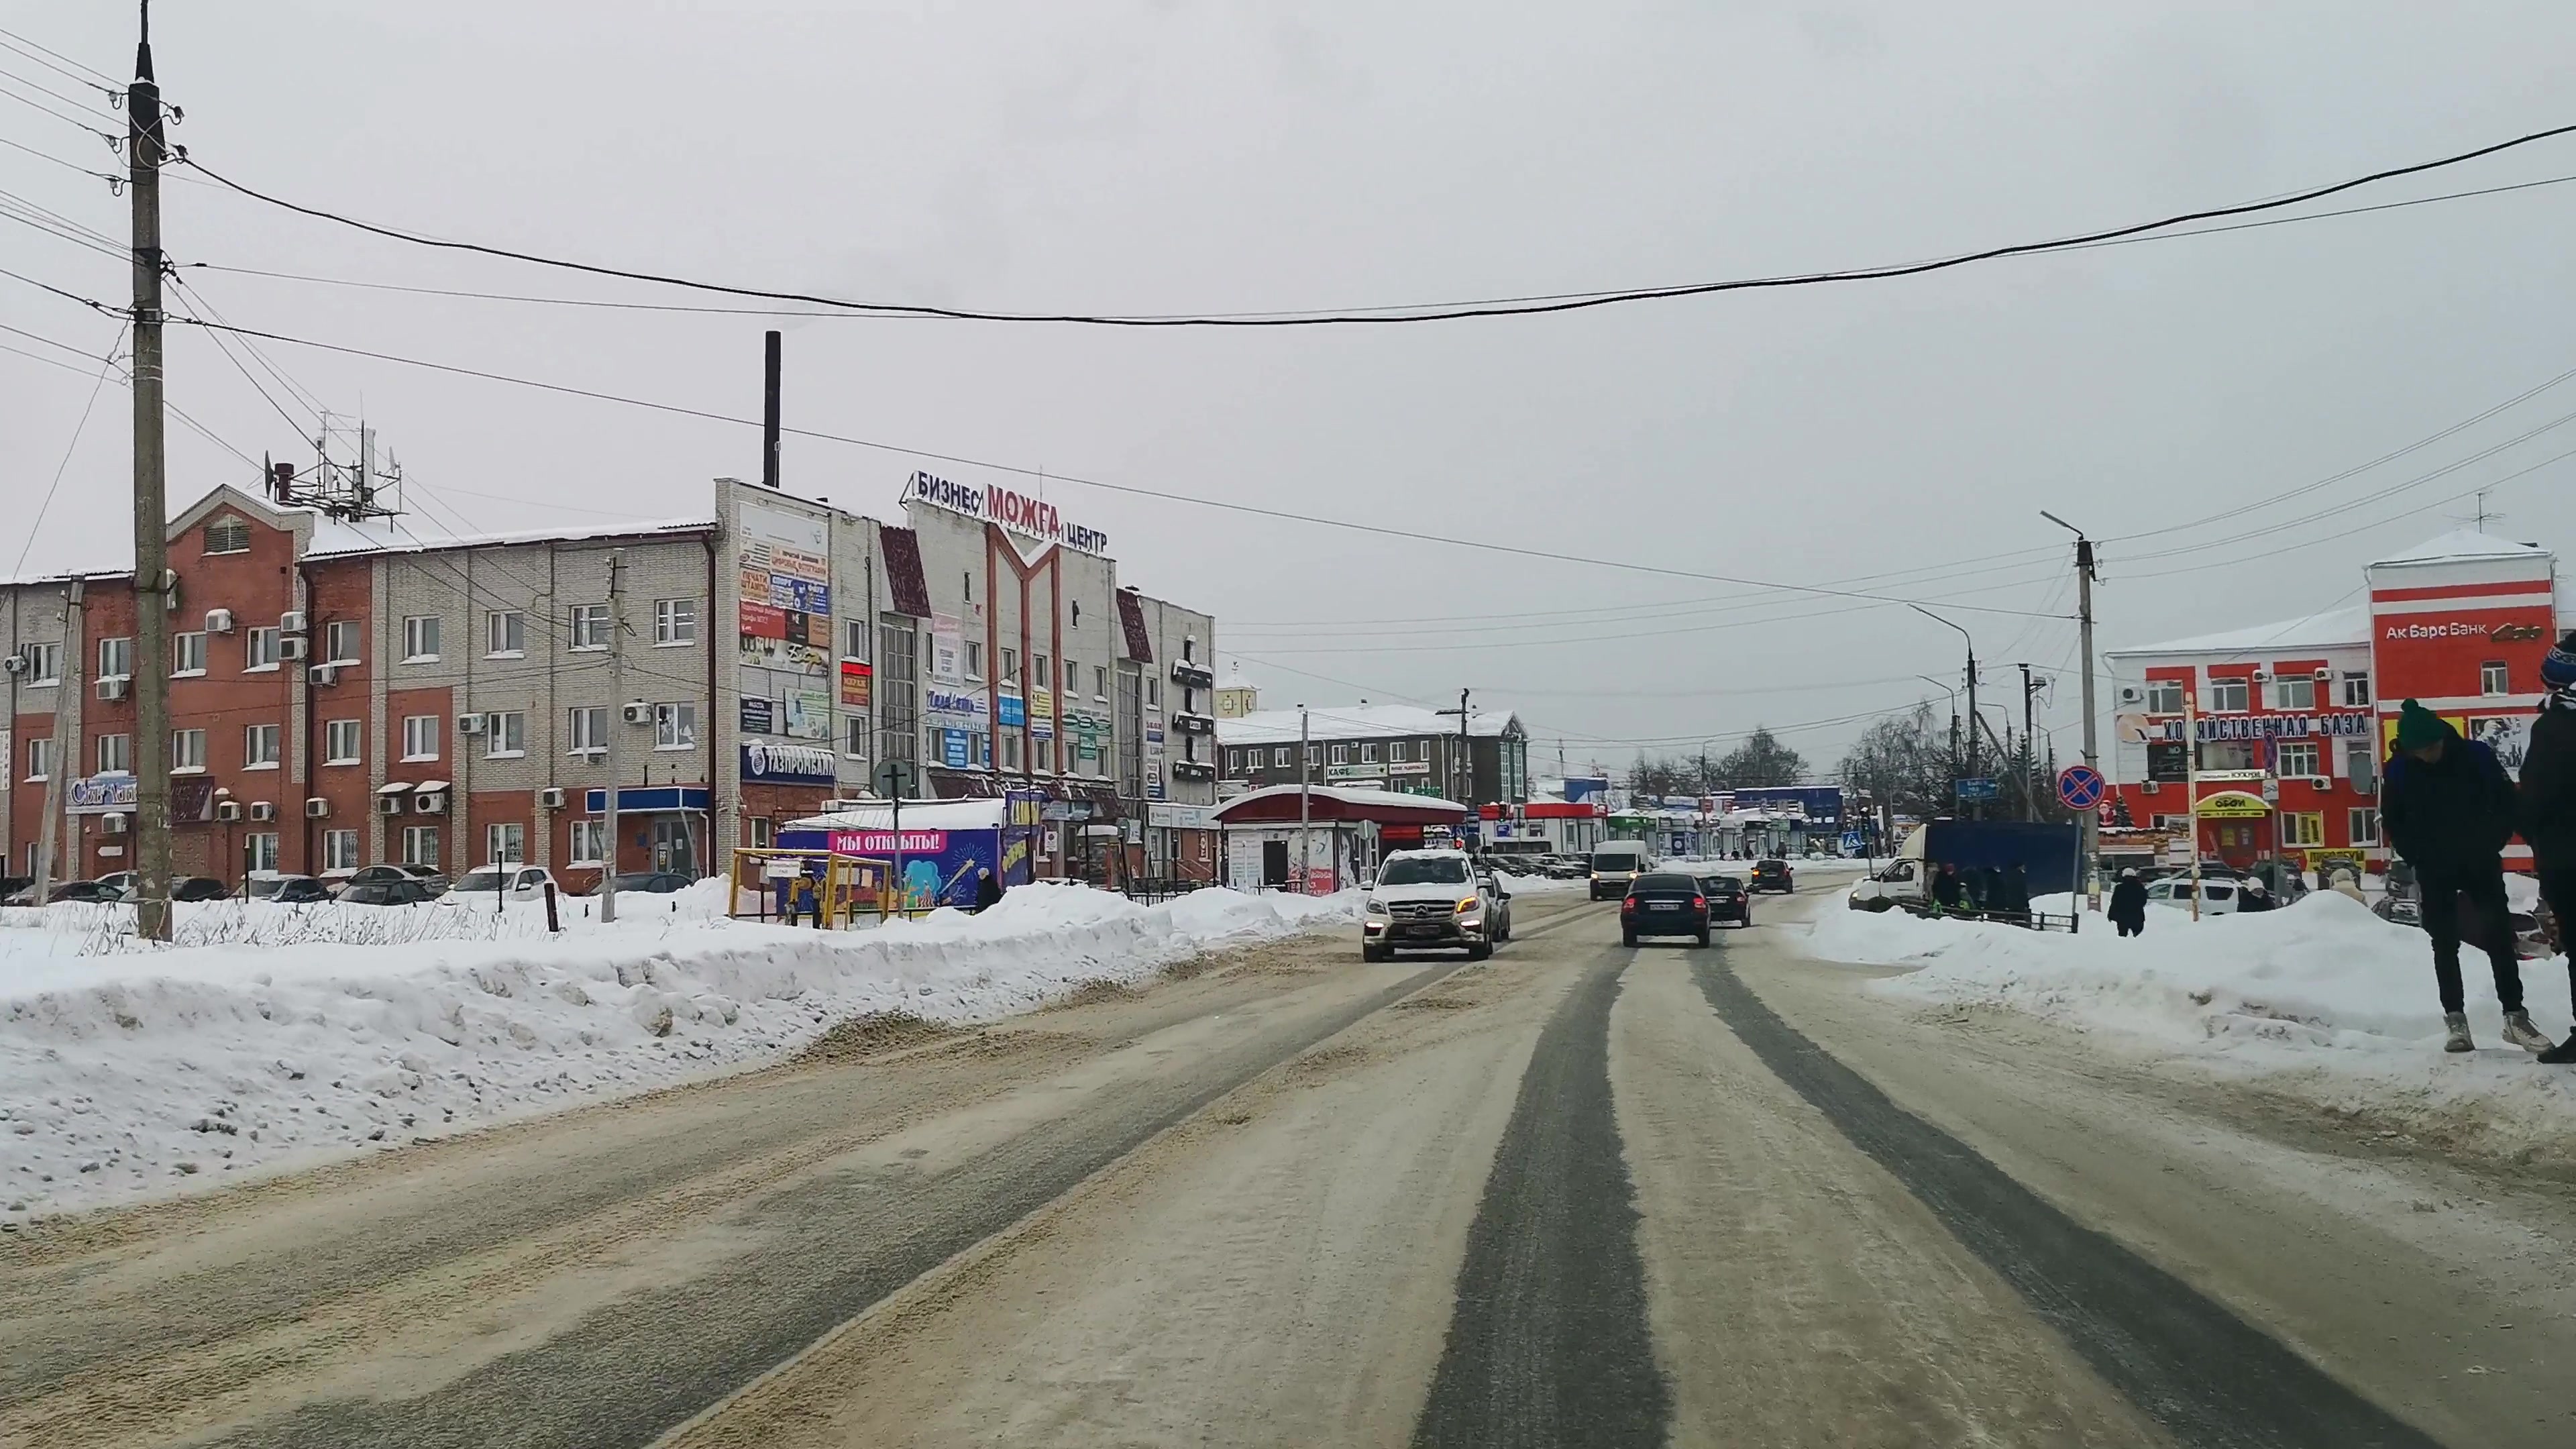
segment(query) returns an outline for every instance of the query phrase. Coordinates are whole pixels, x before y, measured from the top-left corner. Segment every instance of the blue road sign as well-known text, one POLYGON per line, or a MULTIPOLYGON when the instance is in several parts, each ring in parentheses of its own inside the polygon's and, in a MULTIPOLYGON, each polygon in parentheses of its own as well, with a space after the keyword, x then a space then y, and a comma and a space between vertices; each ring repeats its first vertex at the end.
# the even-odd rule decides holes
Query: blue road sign
POLYGON ((2077 763, 2064 768, 2057 778, 2056 787, 2059 800, 2071 810, 2089 810, 2097 807, 2106 793, 2107 782, 2099 770, 2087 764, 2077 763))
POLYGON ((1998 781, 1990 777, 1957 779, 1955 787, 1957 799, 1964 801, 1981 801, 1997 799, 1999 795, 1998 781))

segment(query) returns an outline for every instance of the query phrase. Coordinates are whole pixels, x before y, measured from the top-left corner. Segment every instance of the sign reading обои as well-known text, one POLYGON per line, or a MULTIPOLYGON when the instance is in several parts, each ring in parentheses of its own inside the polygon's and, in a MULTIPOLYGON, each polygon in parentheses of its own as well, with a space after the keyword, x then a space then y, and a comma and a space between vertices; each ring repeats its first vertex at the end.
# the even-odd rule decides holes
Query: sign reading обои
POLYGON ((1011 531, 1091 555, 1107 555, 1107 537, 1102 531, 1064 521, 1054 506, 1032 497, 999 487, 959 483, 917 470, 907 480, 905 499, 997 524, 1011 531))

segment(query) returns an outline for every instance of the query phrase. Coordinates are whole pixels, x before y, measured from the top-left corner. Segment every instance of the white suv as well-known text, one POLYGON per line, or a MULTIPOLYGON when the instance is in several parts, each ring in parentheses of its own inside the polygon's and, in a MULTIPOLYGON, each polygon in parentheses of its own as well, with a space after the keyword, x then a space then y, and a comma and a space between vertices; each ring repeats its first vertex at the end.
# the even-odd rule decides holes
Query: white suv
POLYGON ((1392 852, 1380 865, 1365 907, 1362 947, 1364 961, 1385 961, 1398 949, 1465 949, 1470 960, 1488 959, 1495 944, 1509 937, 1508 894, 1464 853, 1450 848, 1392 852))

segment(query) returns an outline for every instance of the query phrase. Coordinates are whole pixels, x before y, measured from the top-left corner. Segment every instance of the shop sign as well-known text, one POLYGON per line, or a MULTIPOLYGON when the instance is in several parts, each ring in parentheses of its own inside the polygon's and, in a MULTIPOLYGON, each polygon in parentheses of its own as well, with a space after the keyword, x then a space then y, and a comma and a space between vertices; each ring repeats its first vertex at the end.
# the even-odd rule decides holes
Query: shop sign
POLYGON ((1055 735, 1054 697, 1050 688, 1042 686, 1032 686, 1028 699, 1028 727, 1032 739, 1051 740, 1055 735))
POLYGON ((808 643, 808 617, 830 615, 831 601, 828 532, 824 519, 744 501, 737 510, 737 557, 741 599, 740 634, 808 643))
POLYGON ((739 727, 742 733, 764 735, 776 733, 776 702, 770 699, 745 695, 741 697, 739 703, 739 727))
POLYGON ((821 689, 798 689, 785 699, 784 727, 780 732, 793 739, 830 741, 833 737, 833 714, 830 695, 821 689))
POLYGON ((1194 830, 1217 829, 1214 807, 1201 805, 1158 804, 1148 806, 1148 824, 1158 828, 1194 830))
POLYGON ((862 661, 843 659, 839 665, 841 705, 848 708, 865 709, 870 708, 872 689, 872 667, 862 661))
POLYGON ((2503 642, 2503 631, 2515 627, 2511 625, 2499 626, 2485 621, 2455 620, 2415 623, 2390 623, 2385 626, 2382 638, 2389 641, 2458 638, 2477 638, 2503 642))
POLYGON ((1388 774, 1396 776, 1427 776, 1432 769, 1429 761, 1398 761, 1389 763, 1385 768, 1388 774))
POLYGON ((1329 765, 1324 768, 1324 779, 1334 782, 1359 782, 1382 781, 1386 773, 1386 766, 1374 763, 1329 765))
POLYGON ((2256 819, 2269 817, 2273 807, 2259 797, 2239 791, 2229 791, 2201 799, 2195 806, 2194 813, 2204 819, 2256 819))
POLYGON ((836 854, 887 857, 899 851, 908 856, 935 855, 947 851, 949 832, 942 830, 904 830, 899 833, 891 830, 833 830, 829 836, 829 849, 836 854))
MULTIPOLYGON (((2373 718, 2367 711, 2317 715, 2284 714, 2206 717, 2195 720, 2194 739, 2200 742, 2310 738, 2365 738, 2371 733, 2373 718)), ((2165 721, 2166 739, 2181 740, 2181 720, 2165 721)))
POLYGON ((1021 696, 1012 694, 1003 694, 998 699, 999 722, 1003 727, 1023 727, 1027 721, 1025 702, 1021 696))
POLYGON ((742 778, 747 782, 832 786, 836 779, 837 759, 830 750, 811 746, 782 744, 763 741, 750 741, 740 745, 742 778))
POLYGON ((982 690, 953 689, 931 686, 923 690, 923 713, 934 720, 983 722, 987 714, 987 697, 982 690))
POLYGON ((942 763, 950 768, 968 768, 970 731, 957 728, 948 728, 941 731, 942 743, 942 763))
POLYGON ((1107 536, 1098 530, 1066 522, 1052 504, 999 486, 958 483, 917 469, 906 482, 905 499, 981 521, 994 522, 1009 531, 1086 554, 1107 555, 1107 536))
POLYGON ((66 788, 65 807, 72 814, 130 813, 134 810, 137 793, 137 779, 131 772, 113 772, 73 779, 66 788))

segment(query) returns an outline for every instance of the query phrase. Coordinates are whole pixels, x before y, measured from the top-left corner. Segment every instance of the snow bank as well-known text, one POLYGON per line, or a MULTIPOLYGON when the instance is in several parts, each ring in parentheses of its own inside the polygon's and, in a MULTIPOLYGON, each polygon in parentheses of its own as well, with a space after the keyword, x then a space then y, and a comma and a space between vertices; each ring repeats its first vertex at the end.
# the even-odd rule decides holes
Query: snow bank
POLYGON ((453 908, 331 908, 355 919, 339 925, 314 912, 295 936, 260 910, 204 916, 205 933, 262 939, 116 954, 75 955, 97 925, 74 915, 0 931, 0 1221, 163 1193, 282 1162, 387 1146, 785 1058, 851 1014, 896 1011, 947 1022, 995 1018, 1041 1005, 1089 981, 1135 982, 1209 947, 1271 939, 1308 928, 1357 924, 1360 895, 1311 898, 1203 890, 1152 908, 1083 886, 1021 886, 980 917, 949 910, 851 933, 724 920, 714 893, 624 899, 622 921, 546 935, 541 908, 480 915, 478 927, 453 908), (314 937, 347 930, 440 932, 357 946, 314 937))
MULTIPOLYGON (((1820 959, 1915 968, 1872 989, 1924 1002, 2005 1006, 2075 1027, 2110 1031, 2345 1108, 2438 1118, 2508 1149, 2562 1138, 2576 1123, 2576 1071, 2538 1065, 2525 1052, 2500 1046, 2501 1014, 2484 954, 2464 951, 2469 1016, 2483 1049, 2464 1057, 2445 1054, 2427 938, 2418 928, 2387 923, 2344 895, 2323 891, 2276 912, 2191 919, 2186 911, 2151 907, 2145 936, 2123 940, 2098 916, 2079 934, 2033 932, 1990 923, 1926 920, 1898 912, 1862 913, 1827 904, 1814 921, 1804 949, 1820 959)), ((2526 1005, 2544 1031, 2563 1035, 2570 1027, 2570 982, 2562 961, 2523 962, 2526 1005)), ((2034 905, 2064 913, 2070 899, 2060 896, 2034 905)))

